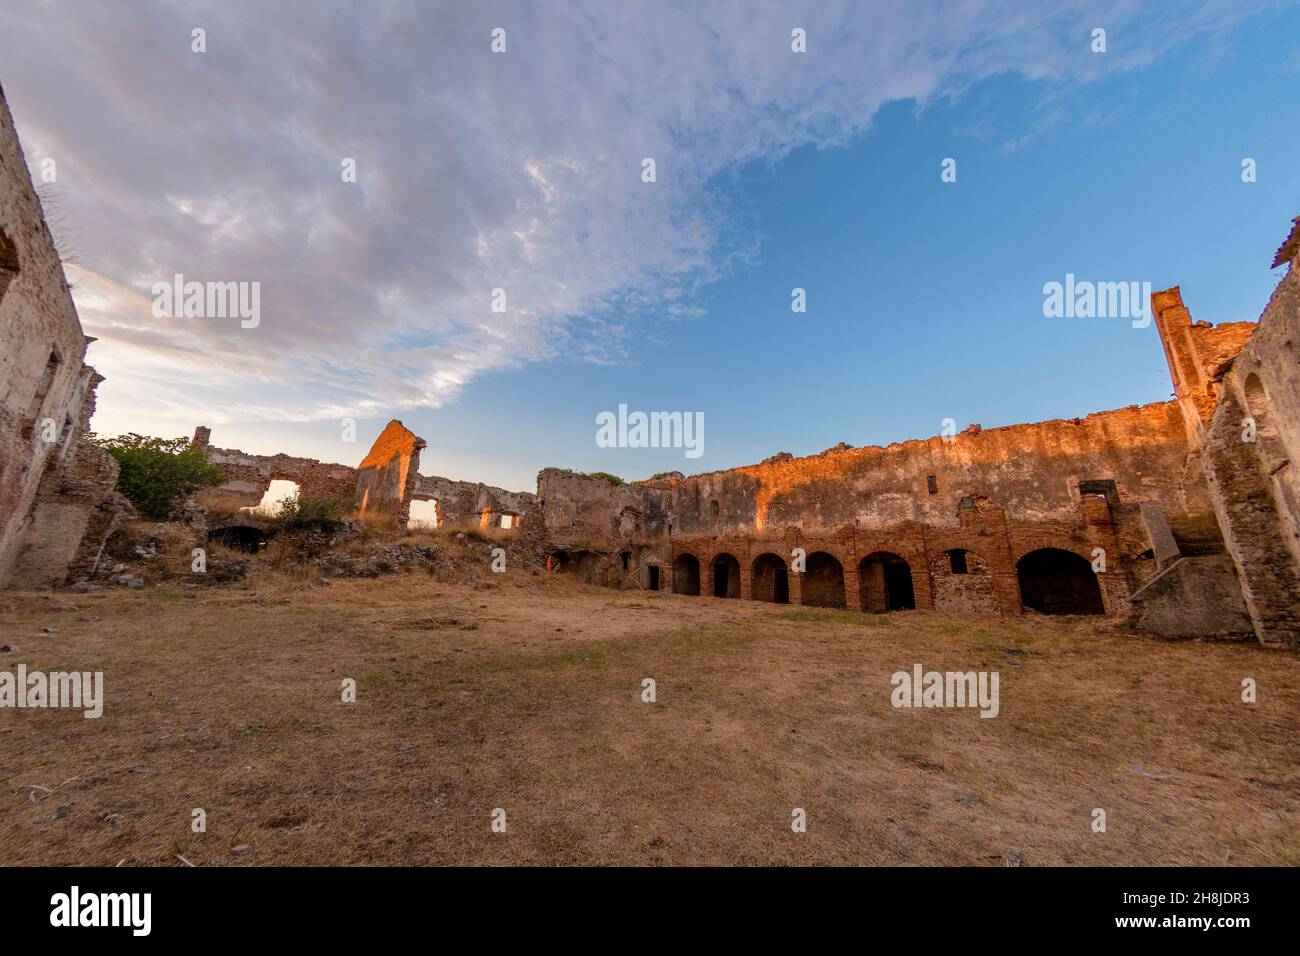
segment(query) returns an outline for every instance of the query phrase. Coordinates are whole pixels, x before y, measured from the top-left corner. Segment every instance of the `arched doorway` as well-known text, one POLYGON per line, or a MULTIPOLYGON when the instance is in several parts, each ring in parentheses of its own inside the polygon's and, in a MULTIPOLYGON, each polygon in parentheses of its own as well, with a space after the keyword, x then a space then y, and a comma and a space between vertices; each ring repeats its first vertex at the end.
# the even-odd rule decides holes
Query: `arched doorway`
POLYGON ((802 582, 803 605, 842 608, 846 606, 843 567, 838 559, 826 552, 816 552, 807 556, 805 569, 802 582))
POLYGON ((789 604, 788 570, 783 560, 777 555, 769 553, 761 555, 755 559, 752 569, 752 595, 755 600, 789 604))
POLYGON ((1023 607, 1045 614, 1103 614, 1104 610, 1099 582, 1088 560, 1070 551, 1054 548, 1045 548, 1032 551, 1022 557, 1017 564, 1017 574, 1023 607))
POLYGON ((738 559, 727 553, 716 555, 713 562, 713 596, 723 598, 738 598, 740 594, 740 565, 738 559))
POLYGON ((911 568, 907 561, 897 554, 882 551, 870 554, 859 564, 859 583, 861 604, 865 610, 877 613, 902 610, 913 610, 916 606, 911 568))
POLYGON ((696 596, 700 595, 700 564, 697 558, 690 554, 681 554, 674 561, 673 566, 672 589, 674 593, 696 596))

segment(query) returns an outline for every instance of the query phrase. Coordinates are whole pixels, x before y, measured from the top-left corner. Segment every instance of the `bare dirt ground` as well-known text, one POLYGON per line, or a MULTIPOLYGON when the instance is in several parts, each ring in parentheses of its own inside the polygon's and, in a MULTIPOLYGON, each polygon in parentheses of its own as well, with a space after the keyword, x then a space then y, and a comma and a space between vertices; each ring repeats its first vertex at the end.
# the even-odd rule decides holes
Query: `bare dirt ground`
POLYGON ((103 670, 106 705, 98 721, 67 710, 0 710, 0 864, 193 865, 520 864, 1300 864, 1300 657, 1250 646, 1150 640, 1086 620, 970 619, 920 612, 875 616, 737 601, 585 588, 561 578, 511 573, 464 584, 413 575, 314 586, 259 572, 245 587, 186 589, 166 585, 89 594, 0 591, 0 656, 0 669, 103 670), (890 706, 890 676, 919 662, 931 670, 998 670, 1002 713, 982 720, 975 710, 900 710, 890 706), (1258 703, 1241 702, 1243 677, 1258 681, 1258 703), (206 809, 207 833, 191 833, 192 809, 206 809), (356 704, 340 701, 344 677, 357 680, 356 704), (807 833, 791 832, 795 807, 807 810, 807 833), (657 681, 657 703, 640 700, 645 677, 657 681), (506 833, 490 830, 493 808, 506 810, 506 833), (1093 808, 1106 810, 1106 833, 1092 832, 1093 808))

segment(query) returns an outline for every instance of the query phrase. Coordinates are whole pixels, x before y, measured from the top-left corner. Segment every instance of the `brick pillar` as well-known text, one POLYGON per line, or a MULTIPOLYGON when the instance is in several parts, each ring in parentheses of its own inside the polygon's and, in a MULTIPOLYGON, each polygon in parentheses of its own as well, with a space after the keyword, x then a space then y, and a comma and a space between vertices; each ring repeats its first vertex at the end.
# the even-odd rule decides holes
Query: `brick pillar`
POLYGON ((866 565, 867 585, 869 595, 867 599, 862 601, 861 610, 876 613, 883 613, 887 607, 887 594, 885 586, 884 565, 879 561, 871 561, 866 565))
POLYGON ((1017 573, 1013 570, 1009 572, 989 572, 993 580, 995 594, 999 610, 1003 613, 1010 614, 1018 614, 1022 611, 1018 579, 1017 573))
POLYGON ((912 567, 913 591, 916 608, 933 610, 934 606, 932 588, 928 564, 919 568, 912 567))
POLYGON ((859 573, 856 569, 850 570, 846 569, 843 573, 846 603, 846 608, 860 611, 865 610, 861 598, 859 580, 859 573))
POLYGON ((752 600, 752 566, 748 567, 742 566, 740 570, 740 600, 752 600))
POLYGON ((702 564, 700 570, 700 592, 701 596, 713 596, 713 568, 712 564, 702 564))
POLYGON ((788 572, 788 582, 790 602, 793 605, 803 605, 803 587, 802 589, 803 577, 802 573, 788 572))

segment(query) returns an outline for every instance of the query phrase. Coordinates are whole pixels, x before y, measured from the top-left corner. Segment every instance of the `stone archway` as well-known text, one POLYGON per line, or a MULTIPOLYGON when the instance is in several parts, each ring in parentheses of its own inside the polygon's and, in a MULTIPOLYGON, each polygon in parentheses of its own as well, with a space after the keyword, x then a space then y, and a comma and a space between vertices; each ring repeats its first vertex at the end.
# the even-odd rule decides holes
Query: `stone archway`
POLYGON ((1022 607, 1045 614, 1104 614, 1104 609, 1100 585, 1089 561, 1074 552, 1056 548, 1042 548, 1027 553, 1016 564, 1022 607))
POLYGON ((786 604, 790 602, 788 571, 786 564, 778 555, 767 553, 761 555, 754 560, 752 567, 752 597, 756 600, 786 604))
POLYGON ((861 605, 864 610, 878 613, 883 612, 915 609, 916 603, 911 568, 907 561, 899 555, 891 552, 879 551, 866 556, 859 564, 859 582, 861 605))
POLYGON ((810 606, 845 608, 846 602, 843 567, 840 561, 828 552, 819 551, 807 556, 802 582, 802 604, 810 606))
POLYGON ((712 564, 713 578, 712 596, 722 598, 739 598, 741 587, 741 570, 739 560, 729 553, 720 553, 714 557, 712 564))
POLYGON ((693 555, 688 553, 684 553, 677 556, 672 565, 672 591, 677 594, 696 596, 700 594, 701 577, 699 560, 693 555))

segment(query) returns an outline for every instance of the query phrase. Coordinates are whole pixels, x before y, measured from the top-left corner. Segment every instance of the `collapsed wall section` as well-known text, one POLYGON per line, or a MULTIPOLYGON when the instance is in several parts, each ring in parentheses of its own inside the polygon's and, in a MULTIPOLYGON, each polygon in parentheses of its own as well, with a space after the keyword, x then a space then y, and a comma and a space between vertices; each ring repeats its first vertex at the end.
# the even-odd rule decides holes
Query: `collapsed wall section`
POLYGON ((360 517, 386 516, 395 519, 399 526, 405 527, 409 516, 410 501, 418 475, 420 451, 426 447, 426 442, 407 429, 399 420, 392 420, 379 435, 366 457, 358 467, 355 494, 356 509, 360 517))

